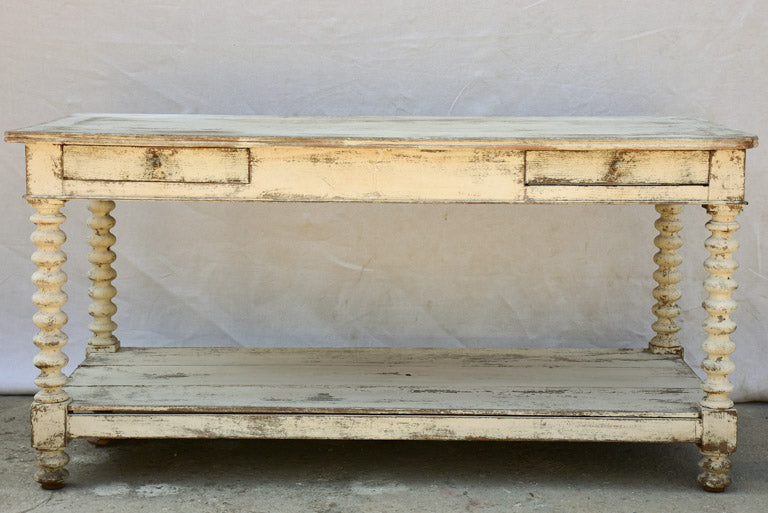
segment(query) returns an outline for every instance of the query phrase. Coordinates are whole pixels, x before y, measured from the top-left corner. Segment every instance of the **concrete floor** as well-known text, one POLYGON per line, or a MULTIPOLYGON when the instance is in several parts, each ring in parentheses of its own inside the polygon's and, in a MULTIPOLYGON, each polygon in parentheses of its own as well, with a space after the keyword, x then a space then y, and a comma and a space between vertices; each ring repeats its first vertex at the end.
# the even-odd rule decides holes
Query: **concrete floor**
POLYGON ((71 442, 68 486, 55 492, 42 491, 32 479, 34 451, 29 447, 28 416, 29 397, 0 396, 0 513, 78 512, 308 512, 319 513, 411 511, 420 513, 461 511, 496 512, 702 512, 765 513, 768 509, 768 403, 738 404, 740 414, 739 451, 732 457, 734 483, 724 495, 703 492, 696 482, 698 451, 694 444, 427 442, 189 440, 123 440, 98 448, 81 439, 71 442))

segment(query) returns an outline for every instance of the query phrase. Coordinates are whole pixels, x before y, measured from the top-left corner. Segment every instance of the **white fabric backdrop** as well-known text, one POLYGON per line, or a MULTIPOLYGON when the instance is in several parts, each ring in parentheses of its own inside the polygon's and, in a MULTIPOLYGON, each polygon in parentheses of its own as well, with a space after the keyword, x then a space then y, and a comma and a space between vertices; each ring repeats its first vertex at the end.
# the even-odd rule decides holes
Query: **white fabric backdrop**
MULTIPOLYGON (((768 68, 768 3, 759 0, 617 1, 326 1, 322 2, 163 0, 104 2, 95 0, 74 2, 5 0, 0 5, 0 128, 8 130, 77 112, 213 113, 296 115, 677 115, 699 117, 768 137, 768 68)), ((127 345, 235 345, 644 346, 650 337, 654 209, 650 207, 450 206, 119 203, 116 210, 118 337, 127 345)), ((24 201, 24 147, 0 143, 0 345, 0 392, 33 391, 32 336, 30 208, 24 201)), ((734 398, 742 400, 768 399, 766 341, 768 330, 768 254, 761 231, 768 219, 766 147, 748 152, 748 207, 741 217, 738 328, 734 398)), ((87 215, 83 201, 67 204, 69 322, 69 371, 82 359, 87 338, 87 215)), ((684 214, 684 289, 681 338, 690 361, 700 361, 702 281, 706 214, 700 207, 689 207, 684 214)))

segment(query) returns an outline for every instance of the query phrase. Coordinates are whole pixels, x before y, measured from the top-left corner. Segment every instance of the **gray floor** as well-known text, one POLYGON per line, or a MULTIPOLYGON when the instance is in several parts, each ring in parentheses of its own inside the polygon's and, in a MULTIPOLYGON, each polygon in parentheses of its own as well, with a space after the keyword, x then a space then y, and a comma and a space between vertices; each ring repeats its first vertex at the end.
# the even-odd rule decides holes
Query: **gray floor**
POLYGON ((177 512, 315 512, 319 513, 407 511, 422 512, 479 511, 486 512, 713 512, 768 512, 768 403, 738 404, 740 414, 739 451, 732 457, 734 485, 724 494, 710 494, 700 490, 696 481, 698 450, 693 444, 430 442, 254 441, 242 440, 148 440, 120 441, 98 448, 81 439, 71 442, 68 486, 55 492, 42 491, 32 479, 34 451, 28 447, 28 397, 0 396, 0 512, 177 512))

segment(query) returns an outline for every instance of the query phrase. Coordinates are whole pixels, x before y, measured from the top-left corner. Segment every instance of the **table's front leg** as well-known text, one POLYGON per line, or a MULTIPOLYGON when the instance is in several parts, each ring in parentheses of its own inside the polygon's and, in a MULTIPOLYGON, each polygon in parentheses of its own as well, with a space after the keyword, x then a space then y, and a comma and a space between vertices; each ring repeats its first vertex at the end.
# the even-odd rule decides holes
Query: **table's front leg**
POLYGON ((117 309, 111 299, 116 295, 116 290, 111 281, 116 277, 116 273, 111 264, 115 261, 116 255, 110 248, 115 244, 116 238, 109 230, 115 225, 115 219, 109 214, 115 207, 114 201, 97 199, 89 202, 88 209, 93 213, 87 223, 92 230, 89 241, 93 249, 90 253, 88 259, 93 266, 89 273, 89 277, 92 282, 89 292, 92 302, 89 308, 89 314, 94 318, 88 327, 93 333, 86 350, 88 354, 96 352, 116 352, 121 345, 112 332, 118 327, 112 318, 117 309))
POLYGON ((39 290, 33 294, 33 302, 40 310, 33 316, 33 322, 40 330, 33 340, 40 350, 33 362, 41 371, 34 383, 41 388, 35 396, 31 410, 32 430, 32 445, 39 451, 36 461, 39 468, 35 477, 44 489, 53 489, 62 487, 68 472, 64 468, 70 459, 64 450, 67 443, 66 421, 69 398, 63 388, 68 379, 62 370, 69 360, 62 350, 68 340, 62 329, 68 320, 62 309, 68 298, 62 287, 68 278, 61 268, 66 260, 66 255, 60 248, 67 238, 60 228, 66 217, 60 211, 65 202, 57 199, 30 199, 29 201, 38 211, 29 218, 37 227, 30 238, 37 248, 31 257, 38 270, 32 275, 32 280, 39 290))
POLYGON ((736 412, 728 395, 734 389, 727 377, 735 368, 729 356, 736 348, 729 336, 737 328, 730 316, 738 306, 731 296, 738 286, 732 275, 739 266, 732 255, 739 246, 733 236, 739 225, 734 219, 744 206, 738 204, 714 204, 705 206, 712 219, 705 225, 712 234, 704 243, 711 255, 703 264, 709 275, 703 284, 709 296, 702 304, 708 315, 703 326, 708 335, 701 346, 707 354, 701 366, 707 375, 701 386, 706 395, 701 401, 703 429, 700 449, 703 456, 700 465, 703 471, 699 476, 699 482, 707 491, 722 491, 731 484, 730 472, 731 464, 727 456, 734 452, 736 447, 736 412))

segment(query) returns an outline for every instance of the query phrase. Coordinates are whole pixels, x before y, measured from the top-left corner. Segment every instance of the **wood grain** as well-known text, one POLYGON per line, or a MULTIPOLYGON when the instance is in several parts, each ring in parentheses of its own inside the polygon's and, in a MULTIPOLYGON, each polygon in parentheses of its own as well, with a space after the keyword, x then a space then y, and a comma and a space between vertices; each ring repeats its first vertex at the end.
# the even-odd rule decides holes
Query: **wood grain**
POLYGON ((488 145, 516 149, 706 149, 743 149, 753 147, 758 140, 755 136, 699 120, 671 117, 529 117, 525 118, 487 117, 469 118, 453 117, 304 117, 108 114, 78 114, 58 120, 5 133, 8 142, 54 141, 62 143, 111 144, 139 145, 173 141, 175 145, 205 145, 213 141, 218 143, 251 145, 255 143, 271 145, 285 143, 314 146, 321 144, 405 146, 424 145, 488 145))
POLYGON ((422 440, 593 441, 668 442, 694 442, 701 439, 700 420, 690 418, 608 418, 477 416, 472 417, 429 415, 281 415, 223 414, 158 414, 148 415, 126 414, 76 414, 69 416, 70 436, 85 438, 219 438, 326 439, 422 440))
POLYGON ((698 417, 699 379, 678 357, 631 350, 372 348, 259 348, 124 348, 118 353, 91 354, 73 374, 67 389, 73 399, 70 411, 182 412, 442 414, 477 415, 545 415, 663 417, 698 417))

